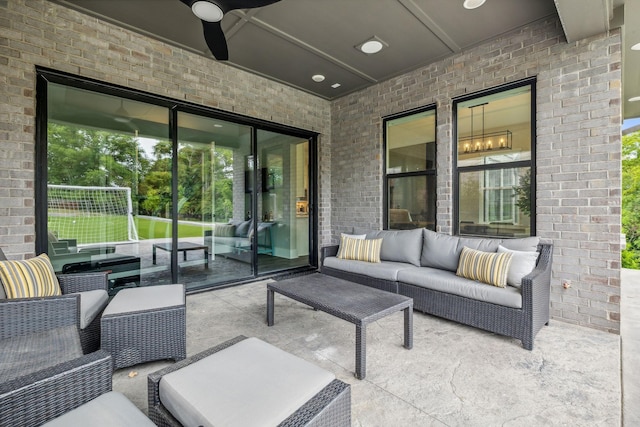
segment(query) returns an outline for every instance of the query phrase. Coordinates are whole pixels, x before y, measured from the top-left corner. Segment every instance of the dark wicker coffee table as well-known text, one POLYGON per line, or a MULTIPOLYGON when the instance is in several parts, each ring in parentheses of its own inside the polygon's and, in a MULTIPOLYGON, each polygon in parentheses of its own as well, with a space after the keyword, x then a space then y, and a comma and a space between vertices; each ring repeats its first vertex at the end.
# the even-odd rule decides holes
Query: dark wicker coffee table
POLYGON ((404 310, 404 348, 411 349, 413 345, 413 299, 333 277, 320 274, 313 274, 267 284, 267 324, 271 327, 274 323, 274 296, 275 292, 347 321, 356 325, 356 363, 355 376, 359 379, 364 379, 366 374, 366 325, 400 310, 404 310))

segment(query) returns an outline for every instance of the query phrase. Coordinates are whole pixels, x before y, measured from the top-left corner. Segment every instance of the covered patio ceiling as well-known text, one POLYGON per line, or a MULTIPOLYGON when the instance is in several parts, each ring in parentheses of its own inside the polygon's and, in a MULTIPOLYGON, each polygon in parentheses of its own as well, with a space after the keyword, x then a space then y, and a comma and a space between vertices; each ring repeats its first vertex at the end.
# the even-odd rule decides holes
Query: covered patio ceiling
MULTIPOLYGON (((470 10, 463 8, 463 0, 448 1, 434 0, 283 0, 262 8, 230 11, 221 22, 229 47, 229 65, 278 81, 329 100, 335 99, 437 61, 540 19, 559 16, 568 44, 628 23, 640 23, 640 2, 627 0, 488 0, 480 7, 470 10), (376 54, 365 54, 356 48, 373 37, 383 43, 383 50, 376 54), (313 75, 324 75, 324 80, 319 82, 312 80, 313 75)), ((178 0, 131 0, 123 1, 101 0, 50 0, 207 57, 214 59, 204 39, 201 22, 184 3, 178 0)), ((640 102, 628 102, 630 98, 640 95, 640 52, 635 53, 629 48, 640 41, 639 25, 625 25, 623 53, 624 118, 640 117, 640 102)))

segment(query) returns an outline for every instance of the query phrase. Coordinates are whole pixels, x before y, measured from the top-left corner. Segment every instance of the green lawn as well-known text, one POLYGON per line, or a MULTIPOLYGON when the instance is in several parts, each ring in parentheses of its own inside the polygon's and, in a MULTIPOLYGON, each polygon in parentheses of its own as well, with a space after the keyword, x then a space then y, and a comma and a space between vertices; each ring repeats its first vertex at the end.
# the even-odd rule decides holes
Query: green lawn
MULTIPOLYGON (((48 220, 48 230, 57 234, 60 239, 76 239, 78 244, 93 244, 107 242, 123 242, 129 240, 127 228, 128 224, 127 218, 122 216, 50 216, 48 220)), ((159 218, 141 217, 134 217, 139 240, 171 237, 171 222, 159 218)), ((211 226, 207 224, 200 225, 191 223, 179 222, 178 238, 191 237, 202 237, 205 230, 210 230, 211 226)))

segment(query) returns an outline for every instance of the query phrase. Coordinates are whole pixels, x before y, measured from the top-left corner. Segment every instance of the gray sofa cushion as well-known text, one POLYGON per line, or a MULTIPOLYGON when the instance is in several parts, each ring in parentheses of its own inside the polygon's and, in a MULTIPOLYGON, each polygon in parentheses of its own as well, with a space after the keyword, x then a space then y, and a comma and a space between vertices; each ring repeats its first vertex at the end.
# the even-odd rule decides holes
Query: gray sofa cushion
POLYGON ((435 232, 423 228, 423 245, 420 265, 424 267, 428 267, 453 271, 457 270, 458 261, 459 257, 458 244, 459 237, 435 232))
POLYGON ((43 427, 62 427, 77 426, 110 427, 116 426, 123 427, 127 426, 138 427, 155 426, 155 424, 148 418, 131 402, 122 394, 118 392, 111 391, 102 395, 59 417, 43 425, 43 427))
POLYGON ((331 268, 352 273, 354 273, 385 280, 397 281, 398 272, 403 269, 411 268, 411 264, 390 261, 386 261, 378 263, 373 263, 362 261, 341 259, 336 257, 327 257, 324 261, 324 267, 331 268))
POLYGON ((276 426, 336 378, 332 373, 256 338, 249 338, 162 377, 159 386, 160 401, 181 424, 187 426, 276 426))
POLYGON ((0 341, 0 383, 68 361, 83 355, 77 328, 74 324, 69 326, 51 329, 47 331, 20 336, 0 341))
POLYGON ((86 328, 107 305, 109 300, 108 294, 106 290, 101 289, 99 290, 95 290, 79 292, 80 298, 80 328, 82 329, 86 328))
POLYGON ((522 308, 522 296, 519 289, 509 286, 502 288, 474 281, 457 276, 454 272, 447 271, 440 269, 425 267, 412 267, 412 268, 400 270, 398 274, 398 281, 413 285, 457 295, 477 300, 514 308, 522 308))
POLYGON ((420 258, 422 250, 422 229, 414 229, 412 230, 389 230, 371 231, 365 234, 367 239, 383 238, 380 255, 381 261, 392 261, 409 263, 420 267, 420 258))
POLYGON ((460 254, 463 247, 465 247, 486 252, 497 252, 499 244, 511 250, 526 251, 536 251, 540 238, 536 236, 523 238, 505 239, 458 237, 423 229, 423 245, 420 265, 426 267, 437 268, 455 272, 457 268, 460 254))

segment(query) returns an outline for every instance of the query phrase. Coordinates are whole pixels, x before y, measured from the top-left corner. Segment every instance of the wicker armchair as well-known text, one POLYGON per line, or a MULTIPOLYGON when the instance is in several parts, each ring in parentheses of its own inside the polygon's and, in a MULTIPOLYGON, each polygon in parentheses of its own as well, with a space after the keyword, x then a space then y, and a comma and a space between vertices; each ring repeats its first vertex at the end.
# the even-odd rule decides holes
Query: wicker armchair
MULTIPOLYGON (((83 352, 87 354, 97 350, 100 346, 100 318, 102 313, 108 302, 108 272, 91 272, 89 273, 67 274, 57 274, 58 281, 63 295, 74 294, 78 294, 81 296, 78 304, 75 305, 75 315, 78 321, 80 336, 83 352), (91 292, 89 291, 102 291, 100 292, 91 292), (89 293, 83 295, 84 291, 89 293)), ((6 296, 1 283, 0 286, 0 305, 6 301, 6 296)), ((8 260, 0 248, 0 261, 8 260)), ((47 297, 50 298, 60 298, 58 297, 47 297)))
POLYGON ((80 296, 76 294, 57 297, 0 300, 0 426, 36 426, 67 412, 111 390, 112 384, 112 364, 110 355, 105 350, 83 355, 80 343, 78 307, 80 296))

